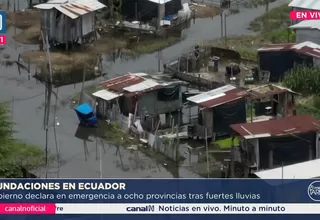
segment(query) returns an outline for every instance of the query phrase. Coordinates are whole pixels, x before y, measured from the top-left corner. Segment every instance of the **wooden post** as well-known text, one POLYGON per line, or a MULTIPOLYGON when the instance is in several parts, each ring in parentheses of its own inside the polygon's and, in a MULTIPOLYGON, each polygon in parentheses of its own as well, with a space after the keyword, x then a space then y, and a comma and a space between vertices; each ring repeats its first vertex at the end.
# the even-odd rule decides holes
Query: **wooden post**
POLYGON ((253 100, 251 100, 251 108, 250 106, 251 110, 251 124, 253 121, 253 108, 254 110, 253 105, 253 100))
POLYGON ((208 142, 207 128, 205 126, 205 135, 206 149, 207 166, 207 173, 209 179, 210 177, 210 170, 209 157, 208 142))
POLYGON ((312 145, 307 146, 309 147, 309 160, 312 160, 313 158, 313 154, 312 145))
POLYGON ((227 48, 227 15, 228 14, 224 13, 224 32, 225 44, 225 48, 227 48))
POLYGON ((178 116, 177 131, 176 137, 177 139, 176 154, 176 161, 178 164, 179 160, 179 155, 180 139, 179 134, 180 120, 181 114, 181 110, 180 108, 178 112, 178 116))
POLYGON ((231 165, 230 163, 231 167, 230 166, 231 170, 230 168, 231 173, 231 178, 235 178, 235 160, 234 155, 235 157, 234 152, 234 138, 235 138, 233 135, 232 139, 231 154, 231 165))
POLYGON ((272 169, 273 167, 273 149, 270 149, 269 152, 269 169, 272 169))
MULTIPOLYGON (((14 96, 12 97, 11 108, 11 117, 12 121, 13 122, 14 114, 14 96)), ((11 132, 13 135, 13 124, 12 122, 11 126, 11 132)))
POLYGON ((84 67, 83 71, 83 75, 82 86, 80 96, 79 104, 81 104, 83 102, 84 96, 84 87, 86 75, 86 67, 84 67))
POLYGON ((221 26, 221 40, 223 37, 223 13, 222 4, 222 0, 220 0, 220 12, 221 26))

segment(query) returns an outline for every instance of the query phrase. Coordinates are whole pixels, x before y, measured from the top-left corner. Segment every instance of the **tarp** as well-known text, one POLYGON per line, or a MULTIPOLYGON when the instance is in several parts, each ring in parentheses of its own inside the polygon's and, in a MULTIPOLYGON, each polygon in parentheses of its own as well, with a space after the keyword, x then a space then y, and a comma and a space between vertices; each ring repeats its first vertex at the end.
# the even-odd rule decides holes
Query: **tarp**
POLYGON ((92 107, 87 103, 84 103, 80 105, 75 108, 75 112, 76 111, 81 114, 86 115, 92 113, 93 111, 92 107))
POLYGON ((229 103, 218 106, 214 108, 213 109, 213 131, 216 132, 225 133, 223 132, 230 133, 231 131, 230 124, 246 123, 246 106, 245 99, 241 99, 234 102, 229 103))
POLYGON ((311 132, 313 133, 309 133, 294 135, 290 135, 286 136, 269 138, 265 138, 259 139, 259 145, 260 167, 262 169, 267 169, 269 166, 269 153, 270 149, 273 149, 273 160, 274 166, 284 166, 293 164, 309 160, 309 144, 312 148, 312 153, 315 158, 316 147, 315 140, 316 136, 315 132, 311 132))
POLYGON ((157 94, 157 99, 160 101, 169 101, 178 100, 179 98, 180 87, 178 86, 172 86, 174 87, 170 87, 164 88, 159 90, 157 94))

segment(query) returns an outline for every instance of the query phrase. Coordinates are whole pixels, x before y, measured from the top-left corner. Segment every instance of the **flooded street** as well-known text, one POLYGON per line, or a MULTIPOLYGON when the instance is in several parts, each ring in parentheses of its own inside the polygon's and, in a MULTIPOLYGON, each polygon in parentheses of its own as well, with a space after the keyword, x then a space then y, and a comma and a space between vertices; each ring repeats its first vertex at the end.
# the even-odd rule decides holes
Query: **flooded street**
MULTIPOLYGON (((113 146, 109 146, 98 141, 98 145, 95 141, 87 141, 85 145, 83 140, 75 137, 78 126, 78 120, 75 113, 68 105, 67 101, 69 97, 75 93, 80 91, 82 85, 59 87, 59 95, 58 106, 56 116, 59 123, 56 127, 58 150, 56 148, 53 126, 49 130, 49 153, 56 156, 59 152, 61 162, 59 166, 57 163, 52 163, 49 170, 48 177, 98 178, 99 177, 146 178, 199 177, 184 167, 174 172, 167 170, 163 163, 157 163, 152 159, 137 151, 130 151, 122 148, 118 150, 113 146)), ((3 64, 0 68, 0 102, 15 100, 8 105, 9 109, 13 109, 13 118, 15 125, 16 137, 29 143, 37 145, 45 148, 45 132, 43 126, 44 104, 44 86, 33 78, 29 76, 27 71, 21 69, 21 75, 16 65, 7 67, 3 64)), ((190 29, 185 31, 186 39, 180 43, 162 51, 166 61, 178 56, 183 52, 187 50, 198 40, 208 40, 220 37, 220 16, 213 19, 207 19, 197 20, 195 24, 190 29)), ((156 69, 158 65, 157 54, 153 54, 142 56, 138 59, 133 61, 121 61, 119 60, 114 63, 103 63, 109 67, 108 73, 108 77, 125 73, 127 72, 144 71, 151 69, 156 69)), ((248 23, 256 17, 264 13, 265 7, 260 7, 251 9, 241 9, 241 13, 229 16, 227 21, 228 35, 238 35, 251 33, 247 30, 248 23)), ((1 62, 5 60, 4 56, 10 55, 9 60, 17 60, 19 53, 28 50, 37 50, 39 45, 24 45, 16 43, 11 38, 19 31, 14 28, 9 28, 7 35, 7 45, 0 51, 1 62)), ((279 6, 287 1, 281 0, 271 4, 269 9, 279 6)), ((44 177, 44 168, 37 172, 41 173, 41 177, 44 177)), ((24 7, 22 3, 26 3, 28 1, 20 1, 20 8, 24 7)), ((6 1, 0 1, 4 8, 6 1)), ((55 99, 53 96, 52 105, 54 105, 55 99)), ((35 70, 31 70, 31 74, 34 74, 35 70)), ((87 86, 93 82, 86 82, 87 86)), ((52 125, 53 125, 53 117, 51 117, 52 125)), ((50 113, 53 114, 53 108, 50 113)))

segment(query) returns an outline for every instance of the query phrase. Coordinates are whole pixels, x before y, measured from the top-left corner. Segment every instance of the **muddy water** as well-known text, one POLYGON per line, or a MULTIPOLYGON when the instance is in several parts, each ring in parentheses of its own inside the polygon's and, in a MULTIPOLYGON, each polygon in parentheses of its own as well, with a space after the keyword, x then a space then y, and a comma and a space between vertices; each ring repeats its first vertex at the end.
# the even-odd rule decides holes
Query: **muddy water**
MULTIPOLYGON (((52 126, 49 131, 49 152, 52 154, 59 152, 61 163, 52 163, 49 168, 48 177, 144 177, 156 177, 161 178, 182 177, 198 177, 185 168, 175 169, 176 170, 168 169, 162 163, 158 163, 151 159, 136 151, 132 152, 121 148, 119 153, 115 147, 110 147, 99 142, 97 144, 89 138, 76 138, 75 134, 78 127, 78 121, 72 109, 64 102, 73 94, 80 91, 81 85, 59 87, 59 97, 57 113, 56 113, 58 125, 56 127, 58 150, 56 149, 53 128, 52 126), (90 139, 85 141, 82 139, 90 139)), ((8 67, 0 66, 0 102, 14 100, 13 105, 8 106, 13 109, 13 119, 16 124, 14 128, 17 132, 15 136, 29 143, 45 147, 45 133, 43 127, 43 120, 44 86, 32 78, 29 80, 28 72, 24 71, 19 72, 16 66, 8 67)), ((193 45, 196 40, 202 40, 218 38, 220 35, 220 22, 219 18, 214 18, 213 20, 209 19, 200 20, 188 30, 185 32, 187 39, 180 43, 163 51, 163 54, 166 59, 172 59, 193 45)), ((120 59, 111 65, 105 63, 104 65, 109 67, 109 77, 130 71, 135 71, 152 69, 156 69, 157 65, 156 53, 151 55, 143 56, 134 61, 121 62, 120 59)), ((246 28, 248 24, 253 18, 262 14, 265 9, 262 7, 257 9, 245 10, 239 14, 228 17, 228 34, 247 34, 246 28)), ((18 31, 11 27, 8 31, 8 43, 5 47, 5 49, 0 51, 0 59, 4 61, 3 54, 11 55, 11 59, 17 59, 19 53, 26 50, 37 49, 37 45, 32 45, 28 46, 15 43, 11 38, 18 31)), ((271 4, 270 8, 280 5, 282 3, 279 2, 271 4)), ((44 178, 44 168, 38 171, 44 178)), ((0 4, 7 1, 0 1, 0 4)), ((87 82, 88 85, 93 82, 87 82)), ((53 116, 51 120, 53 125, 53 116)))

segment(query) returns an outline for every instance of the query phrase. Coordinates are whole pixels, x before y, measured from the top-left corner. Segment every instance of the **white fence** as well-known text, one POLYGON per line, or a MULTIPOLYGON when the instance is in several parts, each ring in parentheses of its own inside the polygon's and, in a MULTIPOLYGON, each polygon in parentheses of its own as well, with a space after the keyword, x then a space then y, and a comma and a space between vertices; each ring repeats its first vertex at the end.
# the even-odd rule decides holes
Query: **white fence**
MULTIPOLYGON (((110 121, 115 121, 119 123, 120 128, 124 131, 128 133, 129 133, 130 130, 136 138, 147 141, 148 146, 155 151, 161 153, 171 159, 175 161, 176 161, 177 157, 177 147, 176 138, 168 138, 153 134, 149 132, 138 130, 134 125, 133 127, 131 121, 133 121, 132 117, 131 116, 127 117, 120 113, 119 109, 115 104, 112 109, 108 113, 108 119, 110 119, 110 121)), ((137 121, 140 119, 138 118, 135 120, 137 121)))

